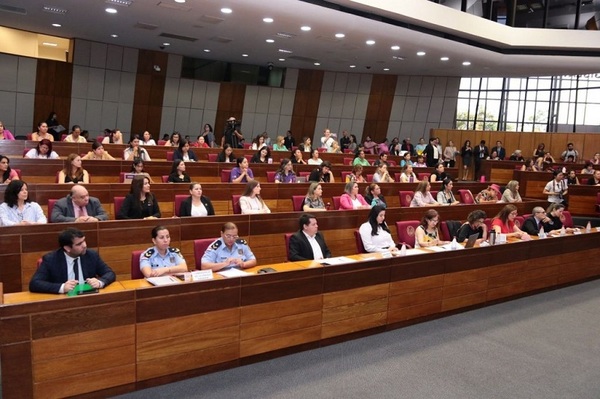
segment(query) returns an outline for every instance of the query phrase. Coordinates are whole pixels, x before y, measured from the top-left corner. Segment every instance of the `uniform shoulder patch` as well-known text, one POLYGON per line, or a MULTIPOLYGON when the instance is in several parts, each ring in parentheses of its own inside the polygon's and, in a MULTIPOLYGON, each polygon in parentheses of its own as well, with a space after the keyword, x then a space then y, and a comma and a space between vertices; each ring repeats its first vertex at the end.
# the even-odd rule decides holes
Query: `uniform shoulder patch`
POLYGON ((215 250, 219 248, 221 246, 222 242, 221 240, 217 240, 212 244, 210 245, 209 249, 215 250))
POLYGON ((246 240, 242 238, 238 238, 236 241, 237 244, 246 245, 248 245, 246 240))
POLYGON ((180 250, 177 248, 169 247, 167 252, 174 253, 180 254, 180 250))
POLYGON ((154 248, 152 248, 148 249, 148 250, 144 252, 142 256, 146 258, 150 258, 154 253, 155 252, 154 248))

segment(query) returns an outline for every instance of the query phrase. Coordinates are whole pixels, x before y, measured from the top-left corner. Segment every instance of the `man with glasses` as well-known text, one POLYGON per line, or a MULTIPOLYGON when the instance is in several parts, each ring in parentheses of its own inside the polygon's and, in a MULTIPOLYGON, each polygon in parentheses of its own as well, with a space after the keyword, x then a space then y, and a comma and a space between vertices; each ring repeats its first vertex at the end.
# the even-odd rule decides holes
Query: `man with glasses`
POLYGON ((228 222, 223 225, 221 232, 221 237, 209 245, 202 258, 202 269, 209 269, 214 272, 226 269, 233 268, 244 269, 254 267, 257 263, 254 255, 248 245, 247 241, 238 236, 238 228, 234 223, 228 222))
POLYGON ((541 207, 534 207, 532 211, 534 213, 525 220, 521 229, 527 233, 534 236, 538 236, 540 230, 542 226, 550 221, 546 214, 545 210, 541 207))

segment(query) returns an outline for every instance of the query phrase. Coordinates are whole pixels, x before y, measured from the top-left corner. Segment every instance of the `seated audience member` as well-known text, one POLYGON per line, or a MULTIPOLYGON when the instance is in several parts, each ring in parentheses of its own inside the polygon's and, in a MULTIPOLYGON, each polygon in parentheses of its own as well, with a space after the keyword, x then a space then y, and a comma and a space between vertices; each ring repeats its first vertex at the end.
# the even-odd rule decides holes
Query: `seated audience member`
POLYGON ((245 269, 256 266, 257 262, 255 256, 248 245, 247 241, 238 236, 238 229, 235 224, 228 222, 223 225, 221 232, 221 237, 209 245, 202 258, 201 265, 202 269, 209 269, 214 272, 226 269, 233 268, 245 269))
POLYGON ((48 132, 48 126, 46 122, 43 122, 38 125, 38 132, 36 132, 32 133, 32 137, 31 140, 33 141, 37 141, 48 140, 53 143, 54 139, 54 138, 52 134, 48 132))
POLYGON ((144 176, 136 176, 131 183, 130 193, 125 198, 117 216, 117 219, 151 219, 160 218, 161 216, 159 205, 155 197, 150 190, 150 182, 148 178, 144 176))
POLYGON ((518 214, 516 206, 511 204, 508 204, 502 208, 498 214, 492 219, 492 229, 498 234, 506 234, 507 238, 510 237, 515 237, 522 238, 528 234, 524 232, 514 223, 515 219, 518 214))
POLYGON ((252 143, 251 149, 257 151, 263 148, 263 147, 267 147, 265 140, 265 135, 264 133, 256 136, 252 143))
POLYGON ((180 159, 186 162, 197 162, 198 160, 197 156, 190 148, 190 144, 188 140, 183 139, 180 142, 178 149, 175 150, 173 156, 174 159, 180 159))
POLYGON ((54 151, 52 149, 52 141, 45 139, 41 139, 38 143, 36 148, 31 149, 25 154, 24 158, 35 159, 59 159, 59 155, 54 151))
POLYGON ((373 164, 373 166, 380 166, 378 165, 385 164, 386 166, 390 166, 389 165, 387 161, 388 157, 388 153, 386 152, 380 152, 379 155, 378 159, 375 160, 373 164))
POLYGON ((461 203, 457 200, 456 199, 452 191, 453 185, 453 181, 449 178, 445 178, 442 182, 441 190, 437 193, 437 202, 442 205, 456 205, 461 203))
POLYGON ((410 164, 405 164, 405 165, 402 170, 402 172, 400 176, 400 182, 404 183, 408 183, 419 182, 419 181, 416 175, 413 170, 413 166, 410 164))
POLYGON ((424 156, 420 155, 418 157, 417 155, 417 160, 413 165, 413 167, 427 167, 424 156))
POLYGON ((290 261, 313 260, 318 260, 331 257, 331 253, 322 234, 318 230, 318 224, 314 215, 304 213, 299 219, 299 225, 300 229, 290 237, 289 246, 290 261))
POLYGON ((433 209, 429 209, 423 216, 420 224, 415 231, 415 248, 420 248, 432 246, 437 246, 446 244, 449 242, 441 240, 441 234, 438 227, 440 221, 438 212, 433 209))
POLYGON ((154 182, 148 173, 144 171, 144 162, 140 159, 138 158, 133 161, 130 173, 136 175, 147 177, 150 183, 154 183, 154 182))
POLYGON ((106 129, 105 132, 105 136, 102 141, 102 144, 124 144, 123 140, 123 136, 120 130, 116 129, 112 130, 106 129))
POLYGON ((280 166, 275 176, 275 183, 296 183, 296 176, 293 170, 293 166, 291 161, 286 158, 282 158, 280 166))
POLYGON ((107 151, 106 152, 101 142, 95 141, 92 144, 92 150, 82 157, 82 160, 114 160, 114 158, 107 151))
POLYGON ((108 220, 108 216, 106 212, 103 208, 98 198, 89 196, 87 189, 83 186, 77 184, 72 187, 70 192, 67 196, 60 199, 56 202, 53 208, 51 218, 52 222, 95 222, 108 220))
POLYGON ((312 151, 311 141, 310 137, 306 137, 306 135, 303 139, 303 142, 299 145, 299 149, 303 152, 307 152, 312 154, 313 150, 312 151))
POLYGON ((365 191, 365 195, 364 197, 366 202, 372 207, 379 206, 385 209, 387 206, 384 196, 381 194, 381 190, 380 186, 376 183, 371 183, 366 187, 365 191))
POLYGON ((523 202, 518 190, 519 188, 519 182, 516 180, 512 180, 507 183, 505 190, 502 195, 500 202, 512 203, 519 202, 523 202))
POLYGON ((306 161, 304 161, 302 151, 298 148, 296 148, 296 149, 292 151, 292 155, 291 160, 293 164, 306 164, 306 161))
POLYGON ((285 140, 284 138, 284 143, 285 147, 291 150, 295 145, 295 139, 292 134, 291 130, 287 130, 286 133, 285 140))
POLYGON ((276 137, 276 141, 273 146, 273 151, 288 151, 291 149, 288 149, 285 145, 285 137, 280 135, 276 137))
POLYGON ((412 200, 411 199, 410 207, 418 207, 432 205, 439 205, 439 203, 435 201, 430 191, 431 185, 429 181, 424 180, 418 183, 418 184, 412 200))
POLYGON ((333 141, 332 144, 327 150, 328 153, 342 153, 340 146, 337 141, 333 141))
POLYGON ((361 165, 355 165, 354 167, 353 165, 352 173, 346 176, 345 183, 352 182, 363 183, 367 182, 363 175, 362 176, 363 168, 361 165))
POLYGON ((218 154, 217 158, 217 162, 233 163, 236 159, 233 153, 233 149, 231 145, 226 143, 223 147, 222 151, 218 154))
POLYGON ((271 158, 271 155, 270 150, 267 146, 263 146, 255 153, 251 159, 250 163, 262 163, 267 164, 271 158))
POLYGON ((556 162, 554 158, 553 157, 550 152, 548 152, 544 154, 543 158, 543 162, 546 163, 554 163, 556 162))
POLYGON ((353 166, 357 165, 366 166, 370 166, 370 164, 368 160, 366 159, 364 150, 360 150, 357 155, 354 159, 352 163, 353 166))
POLYGON ((81 134, 81 127, 78 125, 74 125, 69 135, 67 135, 63 141, 65 142, 76 143, 85 143, 88 141, 81 134))
POLYGON ((59 184, 70 183, 85 183, 85 184, 89 183, 89 175, 87 171, 82 168, 82 160, 80 155, 73 153, 67 157, 65 162, 66 166, 64 169, 59 172, 58 181, 59 184))
POLYGON ((443 163, 441 163, 436 166, 435 171, 430 176, 430 182, 440 182, 446 179, 451 179, 451 175, 450 177, 445 171, 445 168, 443 163))
POLYGON ((475 196, 475 202, 479 204, 486 203, 494 203, 498 202, 498 198, 500 195, 500 187, 495 184, 490 184, 487 188, 483 190, 475 196))
POLYGON ((579 185, 580 183, 576 174, 576 171, 572 169, 571 169, 568 174, 566 178, 567 186, 574 185, 579 185))
POLYGON ((215 215, 215 213, 211 200, 202 194, 202 188, 200 183, 192 182, 189 187, 190 196, 184 200, 182 202, 180 206, 180 217, 195 216, 208 216, 215 215))
POLYGON ((15 138, 13 134, 7 129, 6 130, 2 121, 0 121, 0 141, 3 140, 15 140, 15 138))
POLYGON ((588 185, 600 185, 600 170, 596 170, 593 175, 593 176, 588 179, 588 185))
POLYGON ((172 183, 191 183, 191 178, 186 172, 186 166, 184 161, 180 159, 175 159, 172 164, 172 166, 167 182, 172 183))
POLYGON ((321 184, 316 182, 312 182, 309 186, 307 194, 303 204, 303 210, 306 212, 316 212, 327 211, 324 203, 322 197, 322 188, 321 184))
POLYGON ((509 160, 516 161, 524 162, 525 160, 523 156, 522 155, 522 151, 518 149, 516 149, 511 155, 509 158, 509 160))
POLYGON ((411 153, 409 152, 405 152, 403 156, 403 158, 400 163, 400 167, 404 168, 407 165, 413 165, 413 163, 411 159, 411 153))
POLYGON ((378 145, 375 141, 374 142, 368 134, 363 142, 363 144, 364 150, 372 154, 375 154, 377 149, 378 145))
POLYGON ((573 163, 577 162, 579 158, 579 153, 574 147, 573 143, 569 143, 568 142, 566 150, 562 152, 560 157, 562 161, 567 161, 568 158, 571 157, 573 163))
POLYGON ((545 210, 541 207, 534 207, 532 211, 532 215, 524 220, 521 230, 533 236, 538 236, 540 229, 546 224, 550 222, 550 218, 547 217, 545 210))
POLYGON ((0 184, 9 184, 13 180, 20 180, 17 172, 9 166, 10 162, 9 158, 3 155, 0 155, 0 184))
POLYGON ((494 150, 493 150, 490 155, 485 159, 490 160, 501 160, 501 159, 498 155, 498 153, 494 150))
POLYGON ((564 181, 564 174, 559 169, 554 172, 554 179, 546 184, 543 190, 543 194, 548 196, 548 202, 555 203, 562 203, 566 204, 564 198, 568 193, 568 187, 566 181, 564 181))
POLYGON ((165 142, 164 146, 177 147, 179 147, 180 141, 181 143, 182 138, 180 133, 175 131, 175 132, 172 133, 169 139, 165 142))
POLYGON ((188 271, 186 262, 178 248, 170 247, 171 238, 167 228, 159 225, 153 228, 151 234, 154 246, 147 249, 140 257, 140 270, 145 277, 157 277, 177 273, 184 273, 188 271))
POLYGON ((254 179, 253 172, 249 167, 248 161, 245 157, 241 157, 236 159, 237 166, 232 169, 230 173, 230 183, 246 183, 249 181, 254 179))
POLYGON ((314 149, 312 152, 312 154, 311 158, 308 159, 307 163, 310 165, 321 165, 323 162, 324 161, 320 158, 318 149, 314 149))
MULTIPOLYGON (((548 220, 543 222, 544 230, 547 234, 558 234, 564 226, 563 222, 564 218, 563 212, 566 207, 562 204, 552 203, 546 210, 546 216, 548 220)), ((572 232, 576 229, 565 227, 565 231, 568 233, 572 232)))
POLYGON ((7 186, 4 192, 4 201, 0 206, 0 226, 26 225, 35 224, 43 224, 47 223, 47 219, 38 203, 30 201, 28 195, 28 188, 27 183, 21 180, 13 180, 7 186))
POLYGON ((375 252, 383 252, 388 251, 393 252, 397 252, 398 250, 385 221, 385 208, 380 206, 374 206, 370 211, 368 220, 360 226, 359 231, 360 235, 365 251, 370 253, 375 252))
POLYGON ((473 210, 467 217, 467 221, 461 225, 456 235, 457 242, 463 242, 469 238, 472 234, 478 234, 478 238, 476 242, 479 243, 487 239, 487 227, 484 222, 484 220, 487 216, 483 210, 473 210))
POLYGON ((590 175, 594 173, 594 165, 592 162, 588 161, 585 164, 584 168, 582 169, 580 173, 583 174, 588 174, 590 175))
POLYGON ((346 183, 344 192, 340 199, 340 210, 365 209, 370 208, 370 205, 366 202, 364 198, 359 192, 359 188, 358 183, 354 182, 346 183))
POLYGON ((328 161, 324 161, 320 167, 313 170, 309 176, 309 181, 324 183, 334 183, 335 181, 333 174, 331 170, 331 163, 328 161))
POLYGON ((259 182, 255 180, 250 180, 246 185, 243 193, 239 200, 240 205, 242 214, 251 214, 272 213, 268 207, 263 200, 260 195, 261 187, 259 182))
POLYGON ((590 161, 592 164, 596 165, 600 165, 600 152, 596 152, 593 157, 590 161))
POLYGON ((348 150, 355 151, 357 147, 357 140, 355 135, 351 134, 350 137, 350 141, 347 147, 348 150))
POLYGON ((388 167, 386 163, 382 163, 377 166, 377 167, 376 171, 373 176, 373 180, 371 181, 378 183, 390 183, 394 182, 394 180, 390 175, 388 171, 388 167))
POLYGON ((145 146, 156 146, 156 143, 149 131, 144 131, 142 136, 141 139, 141 144, 145 146))
POLYGON ((144 148, 140 147, 140 140, 138 134, 131 137, 129 143, 129 147, 125 149, 123 155, 123 159, 126 160, 132 161, 139 158, 146 162, 147 161, 152 161, 148 153, 144 148))
POLYGON ((199 135, 195 146, 198 148, 210 148, 209 144, 207 143, 205 137, 201 135, 199 135))
POLYGON ((116 280, 115 272, 102 260, 97 252, 87 248, 84 232, 75 228, 68 228, 60 233, 58 237, 59 249, 43 256, 41 264, 34 274, 29 284, 29 291, 34 292, 63 294, 71 291, 79 284, 86 283, 97 289, 104 288, 116 280))

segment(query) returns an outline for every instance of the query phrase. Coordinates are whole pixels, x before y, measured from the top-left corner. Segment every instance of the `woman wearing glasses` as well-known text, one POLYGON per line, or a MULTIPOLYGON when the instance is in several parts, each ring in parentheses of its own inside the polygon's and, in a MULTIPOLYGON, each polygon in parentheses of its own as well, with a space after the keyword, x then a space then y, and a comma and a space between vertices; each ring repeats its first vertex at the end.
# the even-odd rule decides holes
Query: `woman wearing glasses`
POLYGON ((415 248, 422 248, 432 246, 437 246, 447 244, 448 242, 442 240, 440 231, 438 227, 439 223, 439 215, 437 211, 433 209, 429 209, 424 215, 419 226, 415 230, 415 248))

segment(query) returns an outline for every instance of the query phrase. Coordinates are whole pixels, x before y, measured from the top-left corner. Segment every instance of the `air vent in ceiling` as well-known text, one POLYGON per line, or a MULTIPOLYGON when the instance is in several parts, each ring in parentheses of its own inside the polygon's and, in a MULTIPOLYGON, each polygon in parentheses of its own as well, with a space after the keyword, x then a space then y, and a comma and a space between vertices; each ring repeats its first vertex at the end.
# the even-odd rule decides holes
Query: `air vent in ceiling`
POLYGON ((106 0, 105 2, 109 4, 114 5, 128 7, 134 2, 131 0, 106 0))
POLYGON ((140 22, 137 22, 134 26, 134 28, 141 29, 150 30, 154 30, 158 28, 158 26, 156 25, 140 22))
POLYGON ((157 5, 160 7, 178 10, 182 11, 187 12, 191 10, 191 7, 187 6, 183 4, 179 4, 171 1, 172 2, 159 2, 157 5))
POLYGON ((234 39, 225 37, 219 36, 213 36, 215 37, 211 37, 209 40, 221 43, 229 43, 233 41, 233 40, 234 39))
POLYGON ((162 37, 173 39, 181 40, 190 42, 194 42, 198 40, 199 39, 195 38, 184 36, 174 34, 166 33, 162 32, 159 36, 162 37))
POLYGON ((207 15, 202 15, 199 19, 200 21, 212 24, 218 24, 224 21, 224 19, 223 18, 207 15))
POLYGON ((5 12, 23 15, 27 15, 27 11, 24 8, 16 7, 8 5, 0 4, 0 11, 5 12))
POLYGON ((306 57, 293 55, 286 58, 291 59, 304 62, 313 63, 318 62, 318 60, 313 58, 306 57))
POLYGON ((284 32, 278 32, 277 34, 276 32, 276 36, 282 38, 290 39, 295 37, 296 35, 290 33, 284 32))
POLYGON ((53 6, 44 5, 43 10, 43 11, 51 13, 63 15, 67 13, 68 11, 68 10, 53 6))

